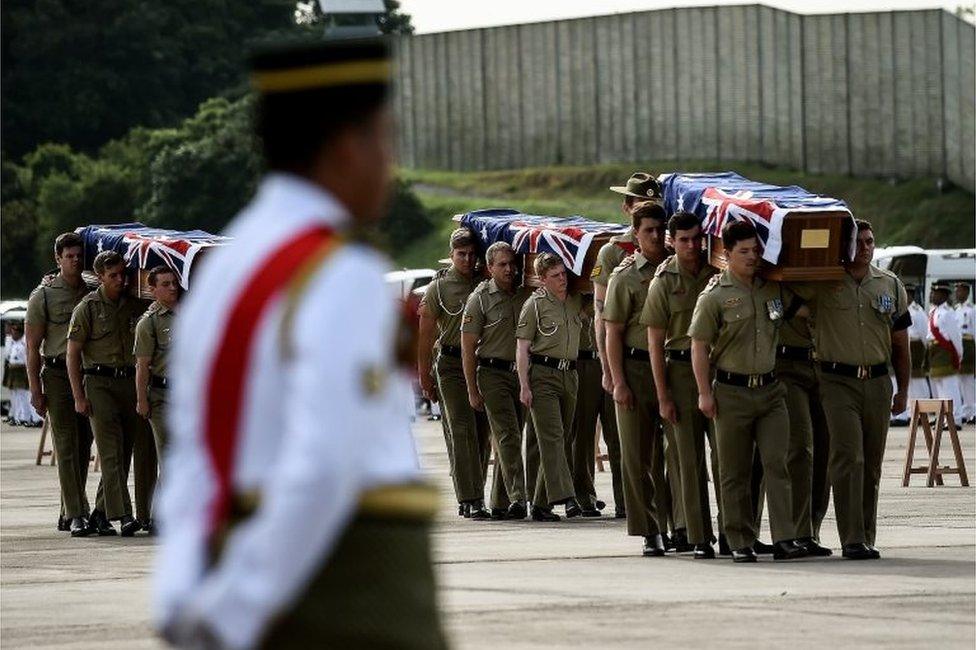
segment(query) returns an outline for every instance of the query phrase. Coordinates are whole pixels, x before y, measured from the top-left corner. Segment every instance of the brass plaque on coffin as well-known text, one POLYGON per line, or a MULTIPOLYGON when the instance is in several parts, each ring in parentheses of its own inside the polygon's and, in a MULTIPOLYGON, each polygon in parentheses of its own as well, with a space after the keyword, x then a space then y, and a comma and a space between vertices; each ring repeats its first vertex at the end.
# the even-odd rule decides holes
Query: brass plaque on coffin
POLYGON ((805 229, 801 231, 800 249, 822 249, 829 248, 830 234, 830 229, 805 229))

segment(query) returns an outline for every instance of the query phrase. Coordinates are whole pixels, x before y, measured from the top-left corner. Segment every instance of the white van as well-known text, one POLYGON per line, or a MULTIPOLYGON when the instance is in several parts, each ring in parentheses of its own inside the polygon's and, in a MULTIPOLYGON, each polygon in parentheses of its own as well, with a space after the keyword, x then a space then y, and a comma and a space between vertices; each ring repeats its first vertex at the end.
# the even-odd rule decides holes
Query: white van
POLYGON ((879 267, 894 272, 905 284, 915 284, 920 290, 916 300, 923 306, 927 304, 932 284, 938 281, 951 283, 964 282, 970 284, 970 296, 975 295, 973 290, 976 283, 976 248, 964 249, 946 249, 928 250, 915 246, 896 246, 876 249, 873 263, 879 267))
POLYGON ((407 297, 423 288, 432 281, 436 273, 435 269, 404 269, 404 270, 388 272, 385 276, 385 280, 393 289, 396 296, 402 300, 406 300, 407 297))

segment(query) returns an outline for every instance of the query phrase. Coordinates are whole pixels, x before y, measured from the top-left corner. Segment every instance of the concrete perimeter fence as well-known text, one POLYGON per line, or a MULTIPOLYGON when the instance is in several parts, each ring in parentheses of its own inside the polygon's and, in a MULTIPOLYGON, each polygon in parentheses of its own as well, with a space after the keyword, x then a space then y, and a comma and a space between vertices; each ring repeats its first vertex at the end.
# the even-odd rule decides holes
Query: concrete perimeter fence
POLYGON ((973 25, 941 10, 803 16, 761 5, 672 9, 404 37, 398 41, 396 108, 400 125, 398 148, 402 165, 413 168, 474 170, 652 160, 700 160, 764 162, 810 172, 883 177, 945 177, 972 192, 976 186, 974 107, 976 41, 973 25))

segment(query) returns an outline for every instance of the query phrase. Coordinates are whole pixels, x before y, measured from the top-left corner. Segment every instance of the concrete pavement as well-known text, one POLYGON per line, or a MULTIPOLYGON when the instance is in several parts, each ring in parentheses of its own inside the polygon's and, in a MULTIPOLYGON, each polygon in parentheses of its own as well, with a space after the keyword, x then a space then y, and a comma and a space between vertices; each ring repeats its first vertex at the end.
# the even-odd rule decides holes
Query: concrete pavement
MULTIPOLYGON (((881 496, 878 544, 885 556, 881 562, 851 562, 837 558, 781 563, 766 560, 754 565, 733 565, 729 560, 695 561, 688 555, 649 559, 639 557, 640 539, 627 537, 621 519, 574 520, 552 523, 463 521, 454 514, 440 425, 420 419, 415 428, 423 464, 441 488, 445 503, 435 533, 437 569, 441 582, 445 624, 455 645, 464 648, 503 647, 510 648, 590 646, 644 648, 662 644, 677 648, 712 645, 723 647, 921 647, 974 648, 976 639, 976 493, 949 476, 946 488, 925 488, 923 477, 914 476, 912 488, 900 487, 907 429, 890 430, 881 496)), ((32 462, 39 430, 4 427, 0 431, 0 643, 3 647, 158 648, 149 623, 149 587, 153 542, 146 537, 73 539, 54 530, 59 505, 55 469, 32 462)), ((962 433, 969 472, 976 475, 973 426, 962 433)), ((838 547, 832 511, 824 525, 823 543, 838 547)), ((610 473, 596 474, 600 497, 610 501, 610 473)), ((88 488, 93 495, 97 474, 93 474, 88 488)), ((952 457, 950 448, 944 444, 943 459, 952 457)))

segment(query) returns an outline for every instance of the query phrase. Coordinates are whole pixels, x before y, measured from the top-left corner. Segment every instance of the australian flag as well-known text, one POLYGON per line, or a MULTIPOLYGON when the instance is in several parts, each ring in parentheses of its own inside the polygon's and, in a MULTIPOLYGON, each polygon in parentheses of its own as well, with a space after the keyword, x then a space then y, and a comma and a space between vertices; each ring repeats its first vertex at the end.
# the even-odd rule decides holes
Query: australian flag
POLYGON ((782 221, 788 213, 810 211, 839 211, 851 213, 842 200, 816 195, 798 186, 777 186, 751 181, 733 172, 722 173, 666 174, 659 177, 664 192, 665 208, 668 214, 683 210, 695 213, 701 220, 704 233, 719 236, 724 225, 729 221, 748 220, 755 225, 763 250, 762 258, 772 264, 776 263, 782 247, 782 221))
POLYGON ((105 250, 113 250, 122 255, 128 268, 147 270, 162 265, 172 269, 178 274, 182 288, 187 289, 191 266, 197 255, 205 249, 228 243, 230 238, 214 235, 200 230, 180 231, 152 228, 139 222, 110 225, 93 225, 77 229, 84 242, 85 267, 90 269, 97 254, 105 250))
POLYGON ((627 230, 623 225, 592 221, 579 216, 557 217, 530 215, 511 209, 484 209, 470 212, 462 215, 460 222, 476 234, 484 248, 498 241, 509 242, 518 254, 547 252, 556 254, 562 259, 567 269, 578 276, 582 274, 587 251, 594 237, 600 234, 621 234, 627 230))

